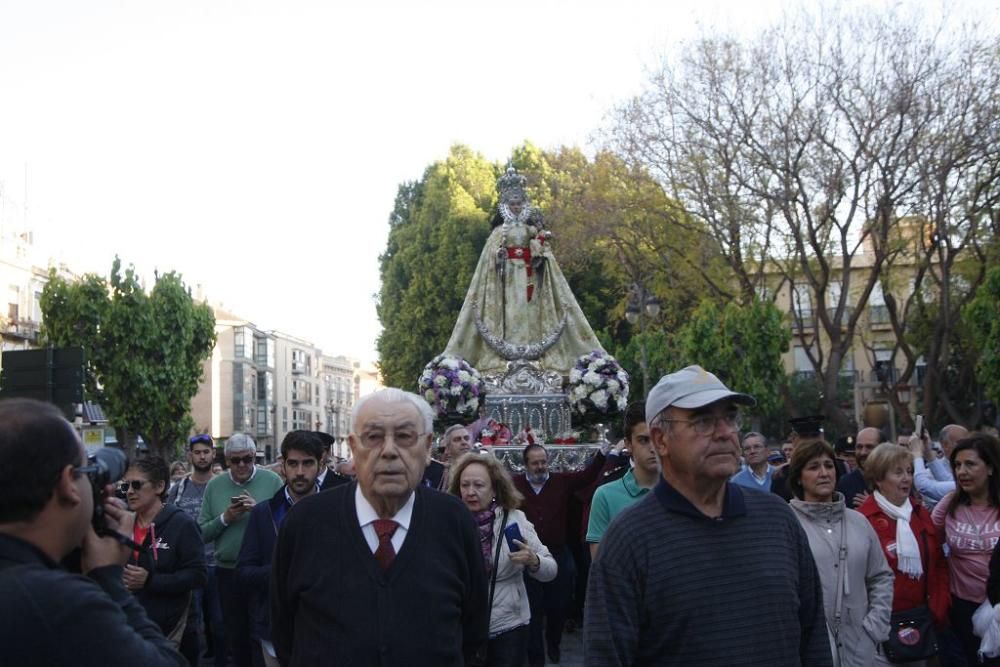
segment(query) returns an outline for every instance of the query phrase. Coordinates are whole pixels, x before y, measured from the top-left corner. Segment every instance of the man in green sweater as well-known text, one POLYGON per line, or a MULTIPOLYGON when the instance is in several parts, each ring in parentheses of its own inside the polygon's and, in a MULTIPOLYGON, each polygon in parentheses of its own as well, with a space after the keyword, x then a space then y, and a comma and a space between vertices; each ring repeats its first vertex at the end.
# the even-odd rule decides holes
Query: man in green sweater
POLYGON ((255 466, 256 444, 247 434, 235 433, 226 442, 224 452, 229 471, 213 478, 206 487, 199 520, 204 542, 214 542, 217 575, 227 641, 237 667, 251 667, 252 660, 247 597, 235 582, 235 568, 247 524, 247 516, 258 501, 265 501, 273 496, 283 484, 279 476, 269 470, 255 466))

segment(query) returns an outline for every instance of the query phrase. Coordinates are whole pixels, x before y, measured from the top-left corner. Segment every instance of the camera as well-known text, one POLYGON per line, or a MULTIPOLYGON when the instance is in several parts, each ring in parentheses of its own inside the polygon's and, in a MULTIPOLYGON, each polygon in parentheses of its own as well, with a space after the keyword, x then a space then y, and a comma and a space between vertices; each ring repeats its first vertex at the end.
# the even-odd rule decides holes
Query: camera
POLYGON ((92 521, 95 532, 99 535, 107 534, 108 529, 105 517, 104 502, 104 492, 107 485, 115 483, 123 477, 127 469, 127 459, 123 452, 114 448, 102 447, 88 453, 87 465, 80 470, 89 477, 94 497, 92 521))

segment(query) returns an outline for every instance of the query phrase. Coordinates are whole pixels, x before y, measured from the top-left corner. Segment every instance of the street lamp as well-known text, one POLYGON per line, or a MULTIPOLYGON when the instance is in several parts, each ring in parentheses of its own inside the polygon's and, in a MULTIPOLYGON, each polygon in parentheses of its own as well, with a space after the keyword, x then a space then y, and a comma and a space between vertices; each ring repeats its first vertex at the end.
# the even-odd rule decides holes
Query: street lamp
MULTIPOLYGON (((638 334, 642 335, 644 328, 644 321, 643 312, 649 318, 654 318, 658 316, 661 310, 661 302, 656 296, 649 292, 641 284, 635 283, 631 286, 629 302, 625 314, 626 320, 633 325, 638 325, 638 334)), ((645 339, 640 337, 640 366, 643 383, 643 399, 648 392, 648 361, 646 343, 645 339)))

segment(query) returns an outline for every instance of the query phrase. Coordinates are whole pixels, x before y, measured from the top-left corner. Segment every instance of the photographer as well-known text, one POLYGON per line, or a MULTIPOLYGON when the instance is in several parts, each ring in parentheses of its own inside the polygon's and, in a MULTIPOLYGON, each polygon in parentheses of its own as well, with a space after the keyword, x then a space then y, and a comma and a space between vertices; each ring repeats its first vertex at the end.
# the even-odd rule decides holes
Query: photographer
POLYGON ((122 583, 123 567, 131 550, 111 537, 98 537, 92 525, 95 496, 105 498, 104 519, 110 529, 129 536, 132 532, 133 518, 111 495, 110 483, 98 494, 92 487, 86 453, 77 435, 55 406, 33 400, 12 399, 0 401, 0 601, 0 637, 4 663, 75 666, 133 664, 145 667, 186 664, 122 583), (57 564, 80 546, 83 576, 69 573, 57 564))

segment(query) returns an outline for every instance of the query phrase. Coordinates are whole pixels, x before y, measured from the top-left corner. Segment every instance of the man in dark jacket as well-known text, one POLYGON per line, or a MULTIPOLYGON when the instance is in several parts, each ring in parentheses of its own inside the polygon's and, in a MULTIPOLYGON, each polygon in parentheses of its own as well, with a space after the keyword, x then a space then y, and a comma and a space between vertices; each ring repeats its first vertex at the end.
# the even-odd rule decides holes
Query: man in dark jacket
POLYGON ((95 497, 106 499, 103 506, 108 527, 120 534, 131 535, 134 517, 111 498, 112 486, 94 490, 90 475, 98 476, 97 465, 88 465, 86 453, 76 433, 55 406, 26 399, 0 400, 0 612, 0 641, 3 665, 131 665, 153 667, 186 665, 186 661, 175 651, 122 582, 123 568, 130 550, 111 537, 98 537, 92 527, 95 497), (57 564, 77 548, 81 548, 80 562, 85 576, 69 573, 57 564))
POLYGON ((279 530, 271 573, 271 626, 274 645, 282 664, 306 667, 332 664, 446 667, 464 667, 487 640, 488 624, 487 586, 479 533, 472 515, 459 499, 420 485, 431 444, 434 414, 420 396, 393 388, 366 395, 355 405, 349 442, 357 472, 357 482, 304 498, 289 513, 279 530))
POLYGON ((553 581, 543 583, 526 577, 526 585, 531 611, 528 651, 528 662, 531 667, 542 666, 547 649, 550 663, 560 662, 560 645, 576 570, 574 560, 568 546, 569 540, 578 540, 580 528, 579 519, 569 527, 568 506, 574 493, 588 486, 598 479, 605 463, 610 443, 606 444, 585 469, 579 471, 550 473, 546 448, 538 444, 530 444, 524 450, 525 474, 514 477, 515 486, 524 496, 523 511, 534 526, 542 543, 547 546, 558 564, 558 575, 553 581))
POLYGON ((317 480, 325 446, 313 431, 296 430, 288 433, 281 443, 282 468, 286 484, 267 502, 258 504, 251 511, 236 567, 237 582, 244 587, 250 600, 251 636, 261 652, 265 664, 269 666, 278 664, 271 637, 269 603, 268 599, 271 564, 278 530, 291 507, 301 499, 318 491, 317 480))

